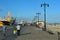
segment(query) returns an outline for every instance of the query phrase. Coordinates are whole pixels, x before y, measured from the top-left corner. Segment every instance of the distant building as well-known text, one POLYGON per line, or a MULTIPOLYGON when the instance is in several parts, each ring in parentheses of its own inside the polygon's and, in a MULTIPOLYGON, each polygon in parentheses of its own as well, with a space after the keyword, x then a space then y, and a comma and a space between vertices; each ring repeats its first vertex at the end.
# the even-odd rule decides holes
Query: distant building
POLYGON ((0 27, 4 25, 5 23, 5 25, 9 25, 9 22, 11 22, 11 14, 12 13, 8 12, 8 16, 6 17, 4 16, 0 18, 0 27))
POLYGON ((11 13, 9 11, 7 17, 5 17, 5 16, 0 18, 0 21, 6 21, 10 22, 12 18, 11 17, 11 13))
POLYGON ((6 21, 8 20, 4 17, 2 17, 1 19, 0 17, 0 21, 6 21))
POLYGON ((11 12, 8 12, 8 14, 7 21, 10 22, 11 20, 11 12))

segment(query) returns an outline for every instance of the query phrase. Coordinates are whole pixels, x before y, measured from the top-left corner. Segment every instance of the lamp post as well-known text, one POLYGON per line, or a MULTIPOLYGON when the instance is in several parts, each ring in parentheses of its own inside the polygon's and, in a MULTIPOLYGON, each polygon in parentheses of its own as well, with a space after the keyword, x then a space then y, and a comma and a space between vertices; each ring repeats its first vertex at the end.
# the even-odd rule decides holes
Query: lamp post
POLYGON ((38 19, 37 24, 38 22, 38 28, 39 26, 39 17, 40 13, 36 13, 36 15, 38 19))
POLYGON ((41 8, 43 5, 44 9, 44 31, 46 31, 46 7, 49 7, 49 4, 46 4, 44 1, 44 4, 41 4, 41 8))
POLYGON ((38 18, 38 23, 39 21, 39 17, 40 13, 36 13, 36 15, 38 18))

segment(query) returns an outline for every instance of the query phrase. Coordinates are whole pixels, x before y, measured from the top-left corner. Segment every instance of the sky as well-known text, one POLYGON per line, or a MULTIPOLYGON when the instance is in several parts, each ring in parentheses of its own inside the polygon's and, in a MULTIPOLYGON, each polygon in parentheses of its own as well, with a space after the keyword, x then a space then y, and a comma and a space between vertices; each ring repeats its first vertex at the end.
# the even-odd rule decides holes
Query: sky
POLYGON ((39 18, 40 20, 44 20, 44 7, 41 7, 41 4, 45 3, 44 2, 50 5, 48 6, 50 7, 46 7, 46 19, 47 23, 60 23, 60 7, 59 3, 60 5, 60 0, 0 0, 0 17, 7 16, 8 12, 11 12, 12 17, 17 17, 21 19, 30 20, 32 20, 36 15, 36 13, 40 13, 39 18))

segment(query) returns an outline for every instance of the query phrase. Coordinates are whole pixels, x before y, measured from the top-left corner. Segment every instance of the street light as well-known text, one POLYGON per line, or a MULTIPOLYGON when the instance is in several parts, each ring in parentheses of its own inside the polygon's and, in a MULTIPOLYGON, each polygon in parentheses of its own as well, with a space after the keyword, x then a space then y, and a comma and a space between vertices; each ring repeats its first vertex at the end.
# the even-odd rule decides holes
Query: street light
POLYGON ((37 24, 38 22, 38 28, 39 26, 39 17, 40 13, 36 13, 36 15, 38 19, 37 24))
POLYGON ((49 4, 46 4, 44 1, 44 4, 41 4, 41 8, 43 5, 44 9, 44 31, 46 31, 46 7, 49 7, 49 4))
POLYGON ((36 13, 36 15, 38 18, 38 23, 39 21, 39 17, 40 13, 36 13))

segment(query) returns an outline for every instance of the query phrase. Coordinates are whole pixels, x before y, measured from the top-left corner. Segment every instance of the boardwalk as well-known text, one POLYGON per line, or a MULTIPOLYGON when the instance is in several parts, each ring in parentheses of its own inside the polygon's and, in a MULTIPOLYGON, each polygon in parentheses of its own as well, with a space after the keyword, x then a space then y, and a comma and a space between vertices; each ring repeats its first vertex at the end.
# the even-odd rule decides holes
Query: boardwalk
MULTIPOLYGON (((33 26, 26 26, 22 27, 21 31, 21 35, 16 37, 13 37, 12 30, 12 29, 8 31, 8 34, 6 38, 4 39, 4 38, 2 35, 1 37, 0 35, 0 40, 3 40, 1 39, 8 40, 58 40, 58 35, 56 34, 50 34, 47 32, 40 30, 37 28, 33 26)), ((1 33, 0 34, 1 35, 1 33)))
POLYGON ((25 29, 21 31, 21 36, 18 37, 14 40, 58 40, 57 34, 49 34, 48 32, 42 31, 38 29, 35 27, 31 26, 27 26, 26 28, 25 26, 25 29))

